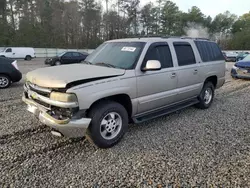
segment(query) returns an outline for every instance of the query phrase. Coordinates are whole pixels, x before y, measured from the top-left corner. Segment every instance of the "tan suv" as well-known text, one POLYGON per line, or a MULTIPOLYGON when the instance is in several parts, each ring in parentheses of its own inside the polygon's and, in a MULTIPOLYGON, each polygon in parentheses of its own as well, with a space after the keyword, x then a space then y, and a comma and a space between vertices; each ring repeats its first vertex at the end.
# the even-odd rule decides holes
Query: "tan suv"
POLYGON ((98 147, 107 148, 112 146, 119 142, 127 130, 129 123, 138 123, 167 114, 180 109, 193 105, 203 109, 209 108, 214 98, 214 90, 221 87, 225 81, 225 61, 222 53, 217 44, 205 39, 177 38, 162 38, 140 38, 124 39, 108 41, 99 46, 92 54, 87 57, 86 61, 80 64, 68 65, 38 69, 27 74, 27 81, 24 87, 23 101, 28 104, 28 110, 37 116, 41 122, 52 128, 52 134, 59 136, 64 136, 72 138, 88 136, 98 147))

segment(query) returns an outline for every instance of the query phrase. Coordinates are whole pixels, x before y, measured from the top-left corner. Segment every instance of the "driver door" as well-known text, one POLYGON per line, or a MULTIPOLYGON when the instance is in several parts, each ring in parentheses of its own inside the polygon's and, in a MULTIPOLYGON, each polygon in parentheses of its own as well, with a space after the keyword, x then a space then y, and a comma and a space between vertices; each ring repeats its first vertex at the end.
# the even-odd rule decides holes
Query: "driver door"
POLYGON ((71 52, 68 52, 64 54, 61 59, 63 65, 64 64, 71 64, 73 61, 73 56, 71 52))
POLYGON ((138 113, 143 113, 148 111, 155 110, 158 108, 164 107, 173 103, 176 101, 177 87, 178 80, 177 78, 176 69, 173 64, 172 55, 168 43, 164 42, 154 43, 150 46, 146 55, 142 66, 145 67, 147 60, 156 60, 160 61, 161 65, 161 70, 149 71, 143 72, 141 71, 137 72, 137 83, 138 103, 139 101, 138 108, 138 113))
POLYGON ((15 54, 12 49, 13 48, 7 48, 5 52, 5 57, 10 58, 15 58, 15 54))

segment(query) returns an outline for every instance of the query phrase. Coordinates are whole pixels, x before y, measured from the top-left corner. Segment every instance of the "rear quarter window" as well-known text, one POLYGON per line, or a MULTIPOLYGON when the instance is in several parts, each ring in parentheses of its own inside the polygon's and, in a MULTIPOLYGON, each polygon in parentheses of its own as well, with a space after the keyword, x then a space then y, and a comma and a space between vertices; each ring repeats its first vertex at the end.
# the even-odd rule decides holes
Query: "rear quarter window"
POLYGON ((222 52, 220 48, 215 42, 203 41, 195 41, 195 43, 198 49, 200 55, 203 62, 210 62, 224 60, 224 57, 222 52))

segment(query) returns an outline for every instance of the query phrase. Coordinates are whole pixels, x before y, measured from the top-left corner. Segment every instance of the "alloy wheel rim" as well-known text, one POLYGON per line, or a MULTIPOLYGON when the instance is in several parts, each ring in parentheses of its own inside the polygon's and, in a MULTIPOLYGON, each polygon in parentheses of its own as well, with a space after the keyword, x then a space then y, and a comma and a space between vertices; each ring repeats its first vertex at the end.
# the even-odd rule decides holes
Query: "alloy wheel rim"
POLYGON ((0 87, 2 88, 6 87, 9 83, 9 80, 5 77, 0 77, 0 87))
POLYGON ((100 132, 102 137, 107 140, 111 140, 115 138, 120 132, 122 127, 122 119, 120 115, 118 113, 114 112, 110 112, 102 119, 100 127, 100 132))
POLYGON ((205 104, 209 104, 211 102, 212 98, 212 92, 211 88, 207 88, 205 91, 204 100, 205 104))

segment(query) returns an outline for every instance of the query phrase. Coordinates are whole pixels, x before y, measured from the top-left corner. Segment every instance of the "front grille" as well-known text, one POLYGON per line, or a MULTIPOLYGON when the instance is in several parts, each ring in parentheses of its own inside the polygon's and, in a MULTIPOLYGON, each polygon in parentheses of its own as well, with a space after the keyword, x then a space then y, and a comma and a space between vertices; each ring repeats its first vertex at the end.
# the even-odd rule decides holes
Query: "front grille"
POLYGON ((27 88, 32 91, 36 92, 36 93, 45 97, 49 97, 48 98, 50 97, 51 90, 46 88, 42 88, 33 84, 32 84, 28 82, 27 81, 26 86, 27 88))
POLYGON ((41 101, 35 99, 31 99, 34 101, 38 104, 48 109, 52 108, 51 107, 50 105, 41 101))

